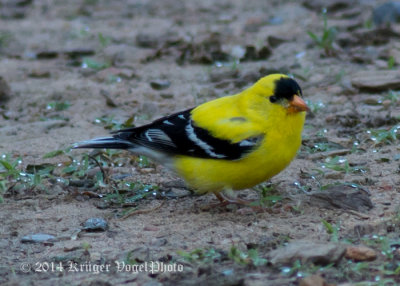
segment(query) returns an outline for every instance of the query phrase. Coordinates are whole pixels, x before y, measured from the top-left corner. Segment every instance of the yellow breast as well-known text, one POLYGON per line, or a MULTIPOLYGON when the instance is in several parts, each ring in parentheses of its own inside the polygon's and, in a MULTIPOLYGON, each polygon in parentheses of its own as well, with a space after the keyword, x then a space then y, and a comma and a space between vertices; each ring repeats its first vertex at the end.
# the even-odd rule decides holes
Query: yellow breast
POLYGON ((241 159, 233 161, 221 159, 206 159, 181 156, 176 157, 174 168, 179 175, 183 177, 189 186, 201 193, 210 192, 217 192, 227 189, 239 190, 252 187, 264 181, 269 179, 284 169, 294 158, 301 143, 301 133, 304 122, 305 115, 303 111, 302 113, 288 115, 278 121, 266 126, 264 141, 252 152, 241 159))

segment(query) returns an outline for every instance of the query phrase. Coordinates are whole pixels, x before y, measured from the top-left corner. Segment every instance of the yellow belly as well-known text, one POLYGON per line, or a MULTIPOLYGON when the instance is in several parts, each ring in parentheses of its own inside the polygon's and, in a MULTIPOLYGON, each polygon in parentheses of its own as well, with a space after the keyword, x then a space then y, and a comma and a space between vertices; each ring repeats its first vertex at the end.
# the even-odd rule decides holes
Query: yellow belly
POLYGON ((229 189, 238 190, 252 187, 274 176, 284 169, 294 158, 301 143, 301 139, 300 132, 291 136, 283 138, 279 135, 275 136, 266 136, 259 149, 239 160, 234 161, 230 161, 219 159, 211 159, 191 158, 180 156, 176 157, 174 168, 179 175, 183 177, 189 186, 201 193, 210 192, 218 192, 224 189, 229 189))

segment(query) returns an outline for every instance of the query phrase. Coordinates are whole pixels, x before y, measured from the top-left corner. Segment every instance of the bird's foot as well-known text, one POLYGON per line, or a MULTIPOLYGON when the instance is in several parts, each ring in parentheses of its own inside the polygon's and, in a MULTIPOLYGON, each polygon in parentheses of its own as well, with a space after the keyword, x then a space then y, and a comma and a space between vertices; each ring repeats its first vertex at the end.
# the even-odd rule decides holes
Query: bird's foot
POLYGON ((263 212, 266 210, 260 206, 258 206, 254 205, 255 201, 241 199, 239 198, 233 198, 225 195, 221 192, 222 193, 214 193, 217 198, 220 202, 216 204, 213 204, 209 205, 209 209, 217 207, 223 207, 227 206, 231 204, 242 206, 244 206, 248 208, 250 208, 254 211, 259 212, 263 212))

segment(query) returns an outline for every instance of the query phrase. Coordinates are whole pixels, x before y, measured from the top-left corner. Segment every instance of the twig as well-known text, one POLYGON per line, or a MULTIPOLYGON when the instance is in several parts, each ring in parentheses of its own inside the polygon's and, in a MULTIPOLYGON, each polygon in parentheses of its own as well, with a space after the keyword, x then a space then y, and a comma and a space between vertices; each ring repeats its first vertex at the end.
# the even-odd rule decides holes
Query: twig
POLYGON ((103 168, 96 158, 90 155, 88 155, 89 158, 95 161, 96 164, 100 169, 102 173, 104 181, 105 179, 106 184, 109 184, 110 182, 108 176, 103 168))
POLYGON ((165 204, 165 201, 161 201, 163 202, 158 206, 154 208, 151 209, 139 210, 131 212, 121 217, 120 220, 123 220, 129 217, 134 215, 141 214, 150 213, 159 209, 165 204))
POLYGON ((308 158, 308 159, 312 160, 316 160, 321 159, 328 157, 340 156, 345 155, 351 152, 351 150, 349 149, 341 149, 339 150, 335 150, 318 153, 309 155, 308 158))
POLYGON ((367 215, 354 210, 345 210, 349 213, 358 217, 362 219, 368 219, 371 217, 367 215))
POLYGON ((78 192, 82 195, 85 195, 92 198, 100 198, 104 197, 102 195, 92 191, 86 190, 88 191, 78 192))

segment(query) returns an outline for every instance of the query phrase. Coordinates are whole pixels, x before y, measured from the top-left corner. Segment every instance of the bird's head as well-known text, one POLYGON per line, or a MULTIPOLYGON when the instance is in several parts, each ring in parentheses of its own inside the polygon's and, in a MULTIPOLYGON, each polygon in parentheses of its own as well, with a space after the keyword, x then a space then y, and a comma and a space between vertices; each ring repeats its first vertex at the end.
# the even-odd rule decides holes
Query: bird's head
POLYGON ((297 82, 293 79, 285 75, 281 74, 274 74, 261 78, 254 86, 255 90, 257 94, 262 96, 263 100, 267 99, 271 107, 276 106, 280 106, 284 108, 288 114, 295 114, 300 112, 309 111, 309 108, 305 102, 302 97, 302 92, 300 87, 297 82))

